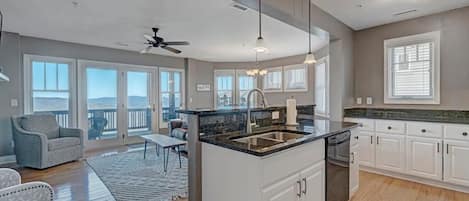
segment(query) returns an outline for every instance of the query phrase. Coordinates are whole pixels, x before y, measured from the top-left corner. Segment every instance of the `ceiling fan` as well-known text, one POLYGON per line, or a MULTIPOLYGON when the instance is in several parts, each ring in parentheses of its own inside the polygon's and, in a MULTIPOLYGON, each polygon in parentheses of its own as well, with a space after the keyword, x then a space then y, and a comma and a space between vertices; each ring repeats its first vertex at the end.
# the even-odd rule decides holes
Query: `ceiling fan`
POLYGON ((181 45, 189 45, 189 42, 183 41, 176 41, 166 42, 163 37, 158 37, 157 32, 160 30, 157 28, 152 28, 154 35, 152 36, 145 34, 143 36, 148 41, 144 44, 148 45, 148 46, 139 52, 142 54, 150 53, 149 52, 152 48, 156 48, 161 47, 161 48, 179 55, 182 51, 179 50, 168 46, 181 45))

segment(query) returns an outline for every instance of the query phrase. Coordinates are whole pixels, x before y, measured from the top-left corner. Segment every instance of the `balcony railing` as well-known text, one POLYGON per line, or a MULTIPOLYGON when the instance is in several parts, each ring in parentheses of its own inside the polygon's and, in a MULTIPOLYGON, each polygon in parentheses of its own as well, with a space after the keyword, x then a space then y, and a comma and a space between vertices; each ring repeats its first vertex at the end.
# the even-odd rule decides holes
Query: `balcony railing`
MULTIPOLYGON (((127 124, 129 130, 140 129, 147 129, 151 130, 151 109, 145 108, 141 108, 137 109, 128 109, 128 126, 127 124)), ((92 121, 99 118, 104 119, 107 121, 104 127, 103 132, 108 132, 117 131, 117 109, 92 109, 94 110, 88 110, 87 118, 88 116, 88 121, 92 121)), ((55 115, 58 123, 63 127, 69 127, 70 116, 68 111, 51 111, 49 112, 55 115)), ((163 113, 162 115, 164 122, 177 118, 177 113, 175 113, 175 108, 168 107, 163 109, 163 113)))

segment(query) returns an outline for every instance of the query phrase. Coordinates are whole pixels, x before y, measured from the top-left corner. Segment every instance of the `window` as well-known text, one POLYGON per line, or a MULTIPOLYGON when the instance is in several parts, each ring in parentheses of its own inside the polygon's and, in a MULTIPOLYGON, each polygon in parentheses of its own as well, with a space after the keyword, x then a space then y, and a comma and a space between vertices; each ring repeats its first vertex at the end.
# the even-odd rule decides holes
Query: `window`
POLYGON ((439 61, 440 31, 386 40, 384 41, 385 53, 385 90, 384 104, 439 104, 440 100, 439 81, 439 61))
MULTIPOLYGON (((253 77, 247 75, 245 70, 215 70, 215 107, 218 108, 237 106, 247 106, 247 95, 250 90, 256 88, 257 84, 257 80, 253 77)), ((256 99, 254 96, 251 101, 253 105, 256 103, 256 99)))
POLYGON ((24 56, 25 74, 25 113, 54 113, 59 124, 64 127, 74 126, 76 120, 73 116, 75 109, 75 90, 74 83, 75 60, 71 59, 26 55, 24 56))
POLYGON ((328 59, 327 57, 325 58, 319 59, 314 68, 315 74, 314 72, 315 78, 315 103, 316 105, 315 109, 315 113, 320 116, 329 117, 329 74, 328 59))
POLYGON ((298 91, 306 91, 308 90, 307 83, 307 79, 308 71, 307 64, 297 64, 299 65, 295 65, 285 66, 284 69, 285 89, 284 87, 285 92, 298 91))
POLYGON ((283 78, 283 68, 281 67, 277 67, 273 68, 265 69, 268 71, 266 75, 263 78, 263 87, 264 91, 269 92, 281 92, 283 87, 283 82, 282 84, 283 78))
POLYGON ((215 70, 214 75, 215 73, 215 107, 218 108, 225 107, 229 107, 233 106, 234 102, 234 83, 235 71, 233 70, 215 70))

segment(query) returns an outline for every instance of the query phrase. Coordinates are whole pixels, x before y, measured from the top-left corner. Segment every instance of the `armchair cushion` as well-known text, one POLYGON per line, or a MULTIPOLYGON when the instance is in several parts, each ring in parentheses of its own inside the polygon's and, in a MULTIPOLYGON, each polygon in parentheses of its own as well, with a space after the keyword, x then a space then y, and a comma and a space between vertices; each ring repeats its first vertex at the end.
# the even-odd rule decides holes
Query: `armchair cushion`
POLYGON ((48 140, 48 150, 51 151, 67 148, 69 147, 81 145, 81 139, 77 137, 60 137, 62 138, 57 138, 48 140))
POLYGON ((27 131, 42 133, 46 135, 48 139, 54 139, 59 137, 59 126, 56 120, 54 115, 46 114, 36 114, 32 115, 28 115, 21 117, 21 121, 20 123, 22 128, 27 131))
POLYGON ((21 183, 21 177, 19 173, 12 169, 4 168, 0 168, 0 189, 6 188, 12 186, 17 185, 21 183))
POLYGON ((171 136, 182 140, 187 140, 187 130, 182 128, 177 128, 173 130, 171 134, 171 136))

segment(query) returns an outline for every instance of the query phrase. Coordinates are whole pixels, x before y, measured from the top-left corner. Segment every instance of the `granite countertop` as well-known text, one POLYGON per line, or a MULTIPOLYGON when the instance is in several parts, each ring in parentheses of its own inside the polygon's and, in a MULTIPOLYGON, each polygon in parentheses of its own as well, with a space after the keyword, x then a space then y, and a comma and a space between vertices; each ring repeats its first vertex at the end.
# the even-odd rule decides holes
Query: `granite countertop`
MULTIPOLYGON (((210 108, 192 109, 176 110, 177 113, 185 114, 200 115, 209 115, 224 114, 241 113, 245 113, 248 109, 244 106, 232 106, 234 107, 218 108, 210 108)), ((285 106, 271 106, 264 108, 260 107, 252 108, 251 109, 252 112, 261 111, 274 111, 284 109, 287 107, 285 106)), ((309 107, 314 106, 316 105, 299 105, 297 106, 298 108, 305 107, 309 107)))
POLYGON ((313 120, 304 120, 300 121, 298 126, 273 125, 273 126, 254 129, 252 134, 247 134, 239 131, 222 134, 199 136, 199 141, 230 149, 261 157, 267 156, 271 154, 297 146, 320 139, 326 138, 343 132, 359 126, 355 123, 343 122, 338 122, 322 119, 315 119, 313 120), (304 137, 284 143, 286 146, 275 146, 260 150, 254 149, 243 143, 234 141, 231 139, 236 138, 236 139, 265 133, 271 131, 286 131, 296 133, 305 133, 304 137))

